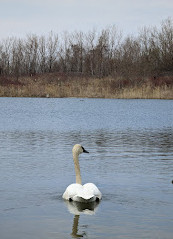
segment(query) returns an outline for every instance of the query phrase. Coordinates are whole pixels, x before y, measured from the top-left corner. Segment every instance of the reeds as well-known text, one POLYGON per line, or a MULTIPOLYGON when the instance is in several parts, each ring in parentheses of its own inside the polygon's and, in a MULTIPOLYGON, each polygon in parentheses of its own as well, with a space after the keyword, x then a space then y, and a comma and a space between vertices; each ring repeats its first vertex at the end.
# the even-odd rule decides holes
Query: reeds
POLYGON ((122 79, 105 78, 101 79, 74 77, 59 77, 59 75, 53 74, 47 74, 33 77, 25 77, 18 79, 17 83, 12 83, 14 81, 8 81, 11 83, 4 84, 0 84, 0 97, 56 97, 60 98, 64 97, 101 98, 114 98, 139 99, 173 99, 173 88, 172 84, 169 85, 163 84, 155 86, 151 81, 147 79, 140 84, 130 84, 122 79))

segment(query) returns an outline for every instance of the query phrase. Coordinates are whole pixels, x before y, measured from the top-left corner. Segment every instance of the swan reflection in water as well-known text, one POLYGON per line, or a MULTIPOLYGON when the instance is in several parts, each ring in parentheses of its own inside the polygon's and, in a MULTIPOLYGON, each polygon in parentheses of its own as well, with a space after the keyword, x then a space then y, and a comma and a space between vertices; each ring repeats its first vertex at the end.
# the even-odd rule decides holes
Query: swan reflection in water
POLYGON ((90 215, 94 215, 96 213, 99 202, 96 201, 88 203, 84 203, 72 201, 65 201, 65 205, 66 204, 68 209, 70 213, 74 214, 74 216, 72 230, 71 236, 74 238, 84 237, 87 234, 84 232, 79 234, 78 231, 79 219, 81 214, 90 215))

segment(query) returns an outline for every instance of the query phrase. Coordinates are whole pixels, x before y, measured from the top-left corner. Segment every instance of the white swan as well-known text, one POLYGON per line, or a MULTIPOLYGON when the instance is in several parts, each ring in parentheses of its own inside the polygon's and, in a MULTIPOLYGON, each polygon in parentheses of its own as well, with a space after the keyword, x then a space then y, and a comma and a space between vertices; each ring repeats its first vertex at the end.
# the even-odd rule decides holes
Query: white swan
POLYGON ((74 163, 76 176, 76 183, 69 185, 66 189, 63 195, 63 199, 71 201, 84 202, 89 203, 87 202, 99 201, 102 197, 102 195, 98 188, 93 183, 89 183, 82 185, 81 177, 80 172, 79 159, 78 161, 79 154, 84 153, 88 153, 80 144, 76 144, 73 148, 72 150, 74 163))

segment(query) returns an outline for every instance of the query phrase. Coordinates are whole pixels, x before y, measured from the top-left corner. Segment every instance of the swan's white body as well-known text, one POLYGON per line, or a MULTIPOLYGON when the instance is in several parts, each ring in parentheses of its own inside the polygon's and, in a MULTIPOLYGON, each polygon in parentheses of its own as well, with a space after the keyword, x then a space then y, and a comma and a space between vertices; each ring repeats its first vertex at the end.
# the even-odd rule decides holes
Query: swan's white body
POLYGON ((83 185, 75 183, 70 185, 69 185, 63 195, 63 198, 67 200, 70 200, 80 202, 91 202, 95 201, 99 199, 100 201, 101 197, 101 193, 97 187, 92 183, 88 183, 83 185))
POLYGON ((79 154, 84 152, 87 153, 89 153, 80 145, 78 144, 74 146, 72 152, 73 152, 73 156, 75 168, 76 176, 76 183, 69 185, 66 189, 63 195, 63 197, 65 200, 81 202, 87 202, 85 203, 92 202, 93 202, 102 198, 102 195, 98 188, 97 188, 95 184, 91 183, 89 183, 82 185, 80 171, 79 163, 78 158, 79 154))

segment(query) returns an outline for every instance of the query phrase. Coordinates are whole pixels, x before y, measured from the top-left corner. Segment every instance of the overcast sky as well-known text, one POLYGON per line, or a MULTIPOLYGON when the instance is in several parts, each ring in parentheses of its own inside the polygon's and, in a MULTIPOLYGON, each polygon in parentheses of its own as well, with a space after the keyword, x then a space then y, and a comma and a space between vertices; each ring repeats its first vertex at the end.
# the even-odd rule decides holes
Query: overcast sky
POLYGON ((98 29, 102 29, 110 25, 116 25, 118 29, 123 31, 124 35, 128 34, 136 34, 142 26, 160 26, 161 21, 169 17, 173 18, 173 0, 0 0, 0 39, 6 38, 10 36, 25 37, 27 34, 34 33, 38 35, 45 35, 51 31, 58 33, 65 31, 77 31, 81 30, 85 32, 94 28, 98 29))

